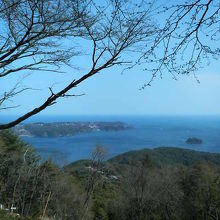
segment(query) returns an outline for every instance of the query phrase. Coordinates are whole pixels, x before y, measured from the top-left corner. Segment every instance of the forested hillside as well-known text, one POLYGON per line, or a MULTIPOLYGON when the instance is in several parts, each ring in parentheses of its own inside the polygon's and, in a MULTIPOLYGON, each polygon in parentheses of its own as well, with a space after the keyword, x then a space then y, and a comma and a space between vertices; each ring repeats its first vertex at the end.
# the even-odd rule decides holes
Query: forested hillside
POLYGON ((108 161, 109 163, 128 164, 133 164, 137 161, 139 161, 143 160, 146 154, 148 154, 153 162, 158 165, 163 164, 175 165, 180 164, 188 166, 190 166, 196 163, 206 163, 214 165, 220 165, 220 154, 217 153, 201 152, 188 149, 184 149, 171 147, 158 147, 160 148, 150 149, 146 149, 134 151, 131 151, 120 155, 113 158, 108 161))
POLYGON ((65 173, 49 160, 42 162, 31 147, 23 142, 9 131, 2 131, 0 134, 0 204, 4 205, 2 208, 10 211, 14 206, 17 209, 13 210, 21 216, 38 217, 53 216, 57 219, 77 219, 80 215, 82 210, 81 208, 82 198, 81 200, 82 191, 73 177, 65 174, 65 173))
POLYGON ((106 161, 106 153, 104 147, 98 146, 91 156, 91 160, 78 161, 61 168, 49 160, 43 162, 30 146, 24 143, 9 131, 1 131, 0 136, 0 202, 1 206, 0 219, 5 220, 19 219, 24 220, 34 220, 50 218, 56 220, 89 219, 118 220, 177 219, 175 220, 201 219, 208 220, 219 219, 220 211, 220 155, 176 148, 157 148, 153 150, 146 149, 138 151, 134 151, 123 154, 106 161))

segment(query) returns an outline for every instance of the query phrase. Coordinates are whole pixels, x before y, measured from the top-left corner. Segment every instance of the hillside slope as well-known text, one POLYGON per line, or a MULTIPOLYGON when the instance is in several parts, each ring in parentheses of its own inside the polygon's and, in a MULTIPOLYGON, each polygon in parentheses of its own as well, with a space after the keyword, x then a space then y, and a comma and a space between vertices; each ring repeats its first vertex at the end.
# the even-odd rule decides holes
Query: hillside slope
POLYGON ((109 163, 128 164, 132 164, 138 161, 142 161, 147 153, 155 164, 161 164, 159 163, 172 165, 173 164, 182 164, 187 166, 191 165, 195 163, 206 163, 218 165, 220 164, 220 154, 216 153, 203 152, 186 149, 170 147, 158 147, 160 148, 150 149, 146 149, 134 151, 132 151, 119 155, 108 160, 109 163))
MULTIPOLYGON (((147 154, 150 159, 155 166, 170 165, 178 165, 191 166, 198 163, 207 164, 214 166, 220 165, 220 154, 216 153, 202 152, 186 149, 170 147, 160 147, 153 149, 146 149, 131 151, 121 154, 110 159, 105 162, 105 167, 106 171, 115 174, 123 174, 127 170, 132 167, 136 167, 140 166, 142 162, 146 157, 147 154)), ((72 163, 65 167, 68 171, 75 173, 82 174, 84 177, 86 171, 86 167, 90 166, 90 160, 81 160, 72 163)))

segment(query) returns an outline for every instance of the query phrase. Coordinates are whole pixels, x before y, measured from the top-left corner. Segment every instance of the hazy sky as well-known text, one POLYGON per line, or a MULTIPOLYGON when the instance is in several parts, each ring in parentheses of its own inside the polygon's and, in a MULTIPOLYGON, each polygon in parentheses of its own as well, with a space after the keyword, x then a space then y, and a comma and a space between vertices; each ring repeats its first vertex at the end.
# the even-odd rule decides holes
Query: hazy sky
MULTIPOLYGON (((85 114, 105 115, 124 114, 140 115, 153 114, 199 114, 220 114, 220 104, 219 100, 220 90, 220 64, 216 61, 209 66, 199 71, 197 75, 201 83, 197 83, 193 76, 182 76, 178 81, 174 81, 170 76, 165 75, 163 79, 156 79, 152 86, 140 91, 139 89, 148 78, 147 73, 142 71, 136 72, 132 71, 122 74, 117 68, 103 72, 85 82, 76 89, 76 94, 86 93, 85 96, 60 99, 57 104, 45 110, 42 114, 64 115, 85 114)), ((30 81, 34 88, 39 88, 40 90, 33 91, 31 94, 27 93, 21 96, 17 99, 18 103, 23 107, 16 109, 16 114, 21 114, 29 110, 34 103, 36 105, 42 103, 48 93, 47 86, 51 84, 54 79, 57 86, 62 85, 66 78, 71 77, 72 70, 67 75, 47 73, 34 73, 24 80, 23 84, 27 85, 30 81)), ((1 87, 1 89, 8 86, 12 81, 9 77, 1 87)), ((0 114, 15 114, 15 111, 8 110, 0 114)))
MULTIPOLYGON (((140 91, 139 89, 149 78, 149 74, 140 70, 135 69, 121 74, 121 70, 117 68, 109 69, 98 74, 94 77, 89 79, 73 91, 76 94, 86 93, 84 96, 61 99, 58 100, 57 104, 48 108, 41 113, 43 115, 87 115, 91 114, 98 115, 115 115, 119 114, 126 115, 146 115, 150 114, 163 115, 195 115, 211 115, 220 114, 220 104, 219 100, 220 92, 220 62, 212 60, 210 65, 200 70, 196 73, 201 83, 199 85, 192 75, 179 77, 175 82, 170 76, 165 74, 163 79, 157 79, 153 82, 152 86, 140 91)), ((0 116, 9 115, 20 115, 32 109, 33 105, 36 106, 45 101, 49 93, 48 87, 54 84, 55 89, 67 84, 72 79, 77 77, 76 71, 72 69, 65 69, 66 74, 62 74, 43 72, 37 72, 30 75, 23 81, 23 85, 29 86, 30 85, 35 89, 31 93, 27 92, 17 98, 16 103, 22 106, 15 110, 9 110, 0 112, 0 116)), ((11 76, 0 80, 0 93, 4 92, 17 81, 19 77, 15 79, 11 76)), ((82 58, 73 60, 80 64, 83 68, 87 68, 88 64, 87 60, 82 58)))

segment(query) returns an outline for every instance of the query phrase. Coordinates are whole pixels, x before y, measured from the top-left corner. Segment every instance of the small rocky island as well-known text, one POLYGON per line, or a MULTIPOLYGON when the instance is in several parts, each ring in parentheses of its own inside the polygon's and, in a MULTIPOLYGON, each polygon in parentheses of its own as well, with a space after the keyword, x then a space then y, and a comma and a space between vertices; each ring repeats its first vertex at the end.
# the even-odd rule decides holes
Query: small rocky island
POLYGON ((194 137, 191 137, 187 139, 186 142, 188 144, 202 144, 202 140, 198 138, 194 137))
POLYGON ((132 129, 132 127, 124 123, 120 122, 54 122, 52 123, 36 123, 22 124, 18 125, 13 129, 14 133, 20 136, 39 137, 57 137, 72 136, 76 134, 83 133, 102 131, 118 131, 123 130, 132 129))

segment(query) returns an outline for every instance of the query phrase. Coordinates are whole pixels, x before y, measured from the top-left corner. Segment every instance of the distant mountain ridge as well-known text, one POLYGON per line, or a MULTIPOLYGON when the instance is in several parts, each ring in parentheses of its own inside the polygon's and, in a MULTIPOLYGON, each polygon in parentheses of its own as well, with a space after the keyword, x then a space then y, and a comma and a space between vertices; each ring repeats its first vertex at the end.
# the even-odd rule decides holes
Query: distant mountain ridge
MULTIPOLYGON (((214 166, 220 166, 220 153, 214 153, 195 151, 193 150, 174 147, 159 147, 152 149, 146 149, 131 151, 118 155, 110 159, 105 162, 105 169, 113 175, 120 176, 126 173, 130 168, 135 167, 139 167, 145 159, 147 154, 154 165, 155 166, 161 166, 168 165, 173 166, 180 165, 186 166, 190 166, 201 163, 202 164, 208 164, 214 166)), ((81 174, 86 173, 86 167, 88 167, 91 161, 88 160, 80 160, 67 165, 64 169, 81 174)))
POLYGON ((213 164, 220 165, 220 154, 218 153, 213 153, 197 151, 188 149, 173 147, 157 147, 159 148, 150 149, 146 149, 131 151, 121 154, 112 158, 107 161, 111 163, 126 164, 131 164, 136 161, 140 161, 144 159, 146 154, 148 154, 153 162, 156 164, 171 164, 169 165, 176 164, 191 165, 195 163, 209 163, 213 164))

